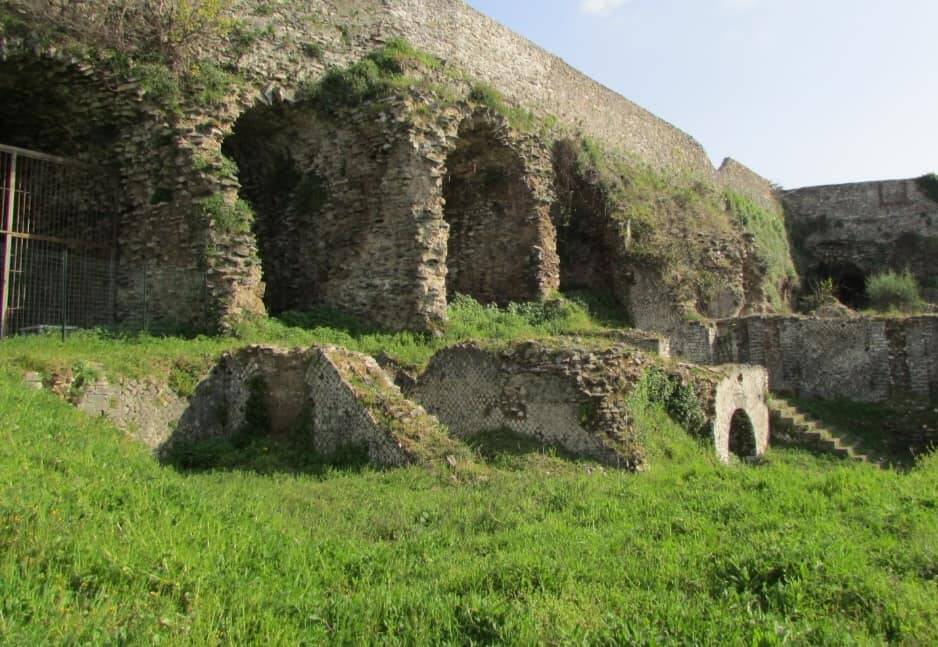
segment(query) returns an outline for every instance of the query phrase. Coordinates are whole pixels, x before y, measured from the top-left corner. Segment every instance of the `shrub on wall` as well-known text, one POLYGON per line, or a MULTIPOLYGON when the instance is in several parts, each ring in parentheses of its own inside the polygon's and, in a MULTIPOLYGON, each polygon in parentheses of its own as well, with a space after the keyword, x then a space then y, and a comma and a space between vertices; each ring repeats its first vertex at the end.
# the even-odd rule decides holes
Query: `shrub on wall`
POLYGON ((897 310, 905 312, 915 311, 921 304, 920 288, 916 279, 909 270, 899 273, 892 271, 883 272, 872 276, 867 280, 866 288, 870 306, 879 311, 897 310))
POLYGON ((229 201, 224 194, 218 193, 201 200, 200 204, 204 215, 211 222, 218 232, 227 234, 246 233, 250 232, 254 219, 254 214, 249 204, 240 198, 229 201))
POLYGON ((51 29, 55 35, 103 50, 110 50, 143 60, 166 63, 175 70, 182 70, 195 57, 199 50, 211 46, 225 36, 232 26, 231 11, 235 0, 102 0, 91 5, 73 0, 15 0, 12 4, 26 15, 36 17, 45 30, 51 29))

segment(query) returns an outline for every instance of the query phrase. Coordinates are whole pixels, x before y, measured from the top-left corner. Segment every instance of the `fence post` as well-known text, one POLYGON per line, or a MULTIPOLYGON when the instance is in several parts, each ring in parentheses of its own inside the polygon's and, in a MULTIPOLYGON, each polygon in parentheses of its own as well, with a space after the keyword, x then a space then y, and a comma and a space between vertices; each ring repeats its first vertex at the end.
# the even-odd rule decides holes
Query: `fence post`
POLYGON ((10 153, 10 161, 7 171, 6 193, 3 206, 3 219, 0 223, 0 229, 4 230, 3 237, 2 295, 0 293, 0 338, 4 338, 9 334, 8 326, 9 286, 11 265, 13 218, 16 182, 17 153, 10 153))
POLYGON ((143 284, 143 291, 142 295, 143 299, 143 331, 148 332, 148 300, 147 277, 147 262, 144 261, 142 270, 143 284))
POLYGON ((64 247, 62 253, 62 313, 61 336, 63 344, 66 339, 67 330, 68 296, 68 264, 69 258, 68 247, 64 247))

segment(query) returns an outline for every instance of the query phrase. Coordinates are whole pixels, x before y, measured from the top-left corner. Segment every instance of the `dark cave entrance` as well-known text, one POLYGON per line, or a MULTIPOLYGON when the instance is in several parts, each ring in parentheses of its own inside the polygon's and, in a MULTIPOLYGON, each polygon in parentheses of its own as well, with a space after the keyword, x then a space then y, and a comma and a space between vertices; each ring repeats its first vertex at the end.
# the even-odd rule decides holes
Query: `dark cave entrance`
POLYGON ((616 249, 616 232, 612 226, 612 221, 607 213, 609 204, 596 180, 582 175, 577 168, 577 148, 575 142, 569 140, 557 141, 553 152, 557 199, 554 216, 557 229, 557 249, 560 261, 560 287, 563 292, 585 291, 617 301, 615 273, 621 265, 616 249))
POLYGON ((241 197, 249 203, 255 212, 254 228, 265 284, 265 305, 271 314, 310 307, 320 301, 320 290, 327 270, 319 260, 322 243, 317 236, 318 222, 328 198, 327 183, 323 176, 301 159, 307 152, 298 150, 301 108, 278 104, 272 106, 260 105, 244 112, 235 123, 232 133, 223 142, 222 153, 236 164, 241 197))
POLYGON ((116 145, 124 125, 114 109, 112 93, 68 64, 42 58, 11 56, 0 64, 0 216, 0 335, 37 331, 52 326, 63 328, 105 326, 115 323, 117 243, 119 220, 125 201, 120 190, 120 159, 116 145))
POLYGON ((813 274, 817 283, 830 279, 833 283, 834 295, 841 303, 855 310, 864 309, 868 304, 866 289, 867 274, 854 264, 833 264, 820 266, 813 274))
POLYGON ((730 454, 740 458, 751 458, 757 456, 757 444, 754 427, 748 414, 742 409, 738 409, 733 415, 730 425, 728 445, 730 454))
POLYGON ((447 159, 443 190, 445 202, 444 217, 450 228, 447 247, 447 294, 450 299, 457 294, 468 295, 483 303, 523 302, 540 298, 534 249, 538 243, 538 226, 533 195, 526 181, 524 162, 490 124, 471 119, 461 125, 456 146, 447 159))

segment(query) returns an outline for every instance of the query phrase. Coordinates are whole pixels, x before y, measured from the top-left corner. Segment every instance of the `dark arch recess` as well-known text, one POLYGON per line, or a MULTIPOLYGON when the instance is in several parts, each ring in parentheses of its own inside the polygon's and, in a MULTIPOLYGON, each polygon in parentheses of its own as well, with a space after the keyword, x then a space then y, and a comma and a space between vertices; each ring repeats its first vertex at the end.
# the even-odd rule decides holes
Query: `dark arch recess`
POLYGON ((538 226, 534 215, 535 201, 526 180, 523 159, 499 134, 495 128, 481 120, 469 119, 461 125, 456 146, 447 158, 443 190, 445 202, 444 217, 450 228, 447 249, 447 294, 450 299, 457 293, 468 295, 484 303, 499 303, 529 301, 539 298, 536 261, 532 253, 538 242, 538 226))
POLYGON ((731 420, 729 434, 729 454, 742 458, 751 458, 757 456, 757 444, 754 427, 748 414, 742 408, 735 411, 731 420))

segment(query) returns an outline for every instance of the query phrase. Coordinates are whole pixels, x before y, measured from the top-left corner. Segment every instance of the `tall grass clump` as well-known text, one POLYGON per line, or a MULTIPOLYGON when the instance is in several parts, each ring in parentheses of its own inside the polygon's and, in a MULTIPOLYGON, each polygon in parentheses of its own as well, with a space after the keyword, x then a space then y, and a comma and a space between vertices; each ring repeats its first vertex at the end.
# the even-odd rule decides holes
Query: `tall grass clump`
POLYGON ((887 271, 876 274, 868 278, 866 285, 867 296, 871 307, 877 311, 884 312, 892 310, 902 312, 912 312, 918 309, 922 303, 918 281, 910 271, 907 270, 903 272, 887 271))

